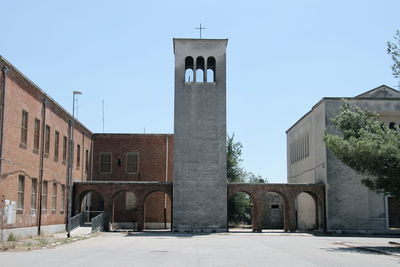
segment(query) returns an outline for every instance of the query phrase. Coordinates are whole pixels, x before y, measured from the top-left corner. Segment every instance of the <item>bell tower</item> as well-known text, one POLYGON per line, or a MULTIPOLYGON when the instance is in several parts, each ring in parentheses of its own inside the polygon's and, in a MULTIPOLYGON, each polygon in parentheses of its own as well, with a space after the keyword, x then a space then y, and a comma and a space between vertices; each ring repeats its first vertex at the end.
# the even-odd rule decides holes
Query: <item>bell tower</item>
POLYGON ((214 232, 227 231, 227 193, 226 140, 226 53, 227 39, 174 39, 175 69, 174 139, 174 163, 173 200, 173 231, 180 232, 214 232))

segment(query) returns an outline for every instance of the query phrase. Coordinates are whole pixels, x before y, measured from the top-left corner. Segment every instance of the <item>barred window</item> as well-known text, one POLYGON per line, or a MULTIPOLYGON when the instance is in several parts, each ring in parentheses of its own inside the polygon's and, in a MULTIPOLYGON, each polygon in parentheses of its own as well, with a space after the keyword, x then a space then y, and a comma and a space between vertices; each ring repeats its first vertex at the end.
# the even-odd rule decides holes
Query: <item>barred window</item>
POLYGON ((17 209, 21 210, 24 209, 24 194, 25 180, 25 176, 21 175, 19 176, 18 191, 18 200, 17 209))
POLYGON ((63 136, 63 148, 62 157, 62 161, 65 165, 66 162, 67 156, 67 137, 65 136, 63 136))
POLYGON ((55 131, 54 142, 54 160, 57 161, 58 161, 59 151, 59 132, 57 131, 55 131))
POLYGON ((48 125, 46 125, 45 132, 45 154, 47 154, 48 156, 50 149, 50 126, 48 125))
POLYGON ((65 185, 61 185, 61 198, 60 207, 60 211, 64 211, 65 203, 65 185))
POLYGON ((48 183, 47 181, 43 181, 42 198, 42 210, 47 210, 47 201, 48 187, 48 183))
POLYGON ((39 150, 40 136, 40 120, 36 118, 35 117, 34 134, 34 148, 35 150, 39 150))
POLYGON ((52 198, 52 211, 55 211, 56 210, 57 196, 57 184, 55 183, 53 183, 52 198))
POLYGON ((127 172, 130 173, 138 173, 139 163, 139 154, 137 153, 127 153, 127 172))
POLYGON ((36 210, 37 196, 37 179, 33 178, 32 179, 31 196, 31 210, 36 210))
POLYGON ((100 154, 100 172, 103 173, 111 173, 112 171, 112 155, 111 153, 107 153, 103 152, 101 153, 100 154))
POLYGON ((21 130, 21 139, 20 143, 24 145, 27 145, 27 141, 28 123, 28 112, 24 110, 22 110, 21 130))

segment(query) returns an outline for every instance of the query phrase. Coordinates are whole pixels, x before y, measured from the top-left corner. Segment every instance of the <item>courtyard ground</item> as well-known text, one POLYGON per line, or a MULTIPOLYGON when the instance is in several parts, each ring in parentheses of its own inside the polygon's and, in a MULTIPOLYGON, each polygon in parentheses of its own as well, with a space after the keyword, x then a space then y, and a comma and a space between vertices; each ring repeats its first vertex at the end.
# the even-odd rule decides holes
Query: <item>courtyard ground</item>
POLYGON ((189 234, 176 234, 169 232, 108 233, 102 233, 88 239, 38 250, 5 252, 0 252, 0 266, 400 266, 400 246, 396 245, 400 238, 388 237, 355 237, 333 236, 316 236, 305 233, 288 233, 269 231, 271 232, 256 233, 241 231, 225 233, 193 235, 189 234))

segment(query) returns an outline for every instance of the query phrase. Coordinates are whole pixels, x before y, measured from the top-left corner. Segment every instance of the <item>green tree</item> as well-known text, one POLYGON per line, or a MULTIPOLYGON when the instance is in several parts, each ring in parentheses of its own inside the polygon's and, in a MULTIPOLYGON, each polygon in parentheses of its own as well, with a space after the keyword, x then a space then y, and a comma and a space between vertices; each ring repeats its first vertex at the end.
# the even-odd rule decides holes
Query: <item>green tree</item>
POLYGON ((398 29, 394 37, 395 41, 393 42, 388 41, 387 44, 387 52, 392 58, 394 64, 392 66, 392 72, 395 78, 400 78, 400 32, 398 29))
MULTIPOLYGON (((227 157, 227 178, 228 182, 241 182, 260 183, 264 183, 267 179, 263 179, 260 175, 255 175, 254 173, 245 171, 241 164, 243 160, 242 157, 242 143, 234 141, 234 134, 231 136, 227 135, 226 145, 227 157)), ((251 224, 251 213, 252 203, 250 197, 246 193, 240 192, 235 194, 229 199, 228 204, 228 221, 230 225, 251 224)))
POLYGON ((400 134, 395 129, 391 129, 379 119, 377 113, 372 113, 355 106, 351 106, 349 102, 344 102, 338 115, 332 119, 335 128, 339 130, 341 135, 325 133, 324 140, 327 146, 334 154, 338 158, 346 165, 358 172, 370 176, 362 180, 362 183, 372 190, 378 192, 392 195, 400 199, 400 134))

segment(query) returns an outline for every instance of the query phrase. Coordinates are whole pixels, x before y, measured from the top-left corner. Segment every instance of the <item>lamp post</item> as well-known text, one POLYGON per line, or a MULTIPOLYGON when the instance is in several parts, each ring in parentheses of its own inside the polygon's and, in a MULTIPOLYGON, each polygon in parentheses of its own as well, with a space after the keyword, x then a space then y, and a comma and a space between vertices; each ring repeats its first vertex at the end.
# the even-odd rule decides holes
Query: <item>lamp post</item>
POLYGON ((74 140, 75 118, 74 116, 75 112, 75 96, 78 95, 82 94, 81 92, 77 91, 73 91, 73 106, 72 117, 71 128, 70 141, 69 152, 68 173, 68 205, 67 210, 68 208, 67 223, 67 233, 68 239, 70 236, 70 229, 71 227, 70 222, 72 214, 72 190, 73 182, 72 184, 73 177, 72 172, 73 174, 73 152, 74 140))

